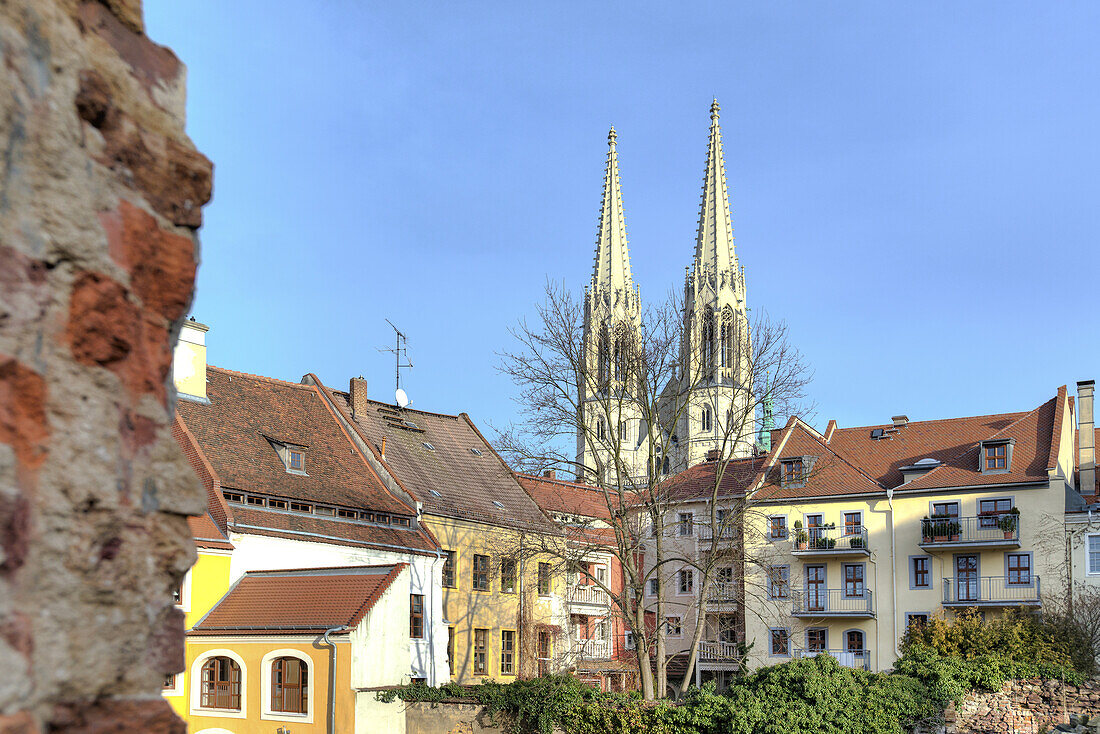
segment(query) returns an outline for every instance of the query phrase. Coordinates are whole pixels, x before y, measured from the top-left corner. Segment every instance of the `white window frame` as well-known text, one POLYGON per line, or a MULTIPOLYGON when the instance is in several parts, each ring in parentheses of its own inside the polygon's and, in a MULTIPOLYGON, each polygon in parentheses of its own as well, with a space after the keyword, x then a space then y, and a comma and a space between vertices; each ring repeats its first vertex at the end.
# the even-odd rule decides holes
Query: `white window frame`
POLYGON ((183 672, 172 674, 173 680, 173 686, 170 688, 166 688, 162 689, 162 696, 167 697, 177 697, 182 696, 184 692, 183 685, 183 672))
POLYGON ((657 596, 659 581, 657 578, 650 578, 648 586, 647 593, 650 596, 657 596))
POLYGON ((666 623, 666 637, 670 639, 682 639, 683 635, 683 618, 679 615, 666 615, 665 625, 666 623), (668 622, 672 619, 678 620, 676 625, 680 630, 678 634, 673 634, 670 629, 671 625, 668 622))
POLYGON ((287 648, 270 651, 261 659, 261 695, 260 704, 262 720, 285 722, 294 722, 306 724, 312 724, 314 719, 314 697, 316 686, 316 665, 311 656, 299 650, 287 648), (274 660, 281 657, 292 657, 300 660, 307 665, 308 682, 307 695, 307 712, 303 714, 273 711, 270 706, 271 690, 271 676, 274 660))
POLYGON ((636 650, 636 643, 633 632, 632 630, 625 630, 624 633, 624 649, 629 650, 636 650))
POLYGON ((683 568, 678 571, 676 582, 676 596, 694 596, 694 568, 683 568), (690 580, 690 587, 688 591, 682 591, 685 572, 690 580))
POLYGON ((248 718, 248 679, 248 670, 243 659, 234 650, 224 649, 213 649, 201 653, 192 664, 190 672, 190 712, 191 716, 243 719, 248 718), (205 708, 201 706, 201 692, 202 686, 201 673, 204 663, 211 658, 224 656, 231 659, 238 665, 241 672, 241 707, 239 711, 224 709, 205 708))
POLYGON ((1095 533, 1086 535, 1085 550, 1085 563, 1086 575, 1091 576, 1100 576, 1100 566, 1094 569, 1091 564, 1090 553, 1090 545, 1095 542, 1098 546, 1097 550, 1100 551, 1100 533, 1095 533))
POLYGON ((181 583, 180 602, 175 606, 185 613, 191 612, 191 591, 192 569, 188 569, 181 583))

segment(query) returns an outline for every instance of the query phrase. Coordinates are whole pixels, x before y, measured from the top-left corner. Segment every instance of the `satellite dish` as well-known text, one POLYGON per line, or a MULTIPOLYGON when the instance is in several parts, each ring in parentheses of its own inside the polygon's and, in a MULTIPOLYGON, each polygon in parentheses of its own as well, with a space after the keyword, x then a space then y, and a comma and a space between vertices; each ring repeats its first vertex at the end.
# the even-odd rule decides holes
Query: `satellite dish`
POLYGON ((395 395, 396 404, 401 408, 406 407, 410 402, 408 397, 405 391, 401 388, 397 388, 395 395))

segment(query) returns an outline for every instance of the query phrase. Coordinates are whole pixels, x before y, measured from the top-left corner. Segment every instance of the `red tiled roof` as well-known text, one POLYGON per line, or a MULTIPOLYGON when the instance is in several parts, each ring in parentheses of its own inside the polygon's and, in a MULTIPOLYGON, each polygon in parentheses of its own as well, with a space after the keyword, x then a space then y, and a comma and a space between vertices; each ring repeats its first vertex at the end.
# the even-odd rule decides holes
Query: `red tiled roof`
MULTIPOLYGON (((611 515, 608 505, 608 500, 597 486, 516 472, 516 479, 541 509, 550 512, 566 513, 583 517, 607 520, 611 515)), ((614 506, 616 499, 611 496, 610 501, 614 506)))
POLYGON ((327 516, 276 511, 257 507, 233 506, 234 518, 233 530, 240 533, 284 538, 319 543, 400 549, 433 555, 436 544, 423 532, 414 528, 408 529, 347 521, 327 516))
POLYGON ((383 566, 347 567, 247 572, 228 592, 189 632, 190 636, 237 634, 291 634, 318 633, 339 626, 354 627, 364 618, 381 596, 406 568, 407 563, 383 566))
POLYGON ((228 550, 232 550, 233 546, 208 512, 204 515, 187 517, 187 521, 196 546, 202 548, 228 550))
POLYGON ((183 400, 178 403, 178 412, 224 487, 313 502, 325 502, 413 516, 414 510, 391 494, 355 448, 315 387, 244 374, 212 366, 207 368, 207 389, 210 405, 183 400), (269 439, 304 447, 306 476, 289 473, 269 439))
MULTIPOLYGON (((665 481, 662 486, 671 500, 678 501, 707 498, 713 493, 716 481, 719 481, 718 468, 723 464, 719 461, 708 461, 696 465, 674 475, 665 481)), ((757 480, 761 469, 764 465, 765 456, 728 459, 721 473, 719 491, 719 497, 743 497, 745 493, 757 480)))
POLYGON ((823 436, 796 418, 791 418, 769 456, 769 463, 765 470, 764 481, 754 496, 758 500, 855 494, 881 493, 885 489, 868 475, 832 449, 830 444, 825 443, 823 436), (781 460, 795 457, 813 457, 811 465, 802 465, 807 478, 800 486, 781 486, 781 460))
MULTIPOLYGON (((353 423, 377 456, 381 455, 382 438, 386 438, 385 463, 396 480, 422 503, 426 513, 478 522, 538 530, 551 530, 550 523, 465 413, 455 416, 401 408, 372 400, 364 414, 355 416, 353 423)), ((326 388, 347 419, 352 420, 349 393, 326 388)))

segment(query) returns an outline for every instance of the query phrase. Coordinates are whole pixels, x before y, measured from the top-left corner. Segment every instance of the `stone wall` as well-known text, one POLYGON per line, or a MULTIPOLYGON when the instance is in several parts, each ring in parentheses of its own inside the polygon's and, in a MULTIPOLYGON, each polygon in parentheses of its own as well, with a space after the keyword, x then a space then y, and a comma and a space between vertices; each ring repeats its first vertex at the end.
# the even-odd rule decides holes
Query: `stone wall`
POLYGON ((204 511, 204 493, 169 434, 175 394, 170 383, 171 349, 192 297, 201 209, 211 194, 211 166, 184 135, 184 69, 173 53, 145 37, 140 0, 4 0, 0 5, 0 523, 0 732, 181 732, 185 729, 159 695, 164 674, 183 669, 183 615, 172 605, 171 591, 195 556, 185 516, 204 511))
POLYGON ((459 701, 433 702, 414 702, 404 703, 396 701, 392 705, 405 706, 406 722, 405 734, 502 734, 503 728, 492 724, 485 706, 475 702, 459 701))
POLYGON ((1100 715, 1100 680, 1087 681, 1079 687, 1069 684, 1063 685, 1060 681, 1034 679, 1019 681, 1008 681, 999 692, 973 692, 967 695, 960 706, 949 708, 946 713, 947 731, 962 734, 1037 734, 1060 723, 1068 723, 1068 714, 1081 714, 1100 715))

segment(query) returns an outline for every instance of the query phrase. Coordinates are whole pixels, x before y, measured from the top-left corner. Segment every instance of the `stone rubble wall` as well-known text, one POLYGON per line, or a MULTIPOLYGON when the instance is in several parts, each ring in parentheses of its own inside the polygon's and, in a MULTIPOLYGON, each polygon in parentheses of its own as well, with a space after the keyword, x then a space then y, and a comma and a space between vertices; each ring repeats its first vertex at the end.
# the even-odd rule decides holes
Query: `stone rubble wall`
POLYGON ((1077 686, 1054 680, 1031 679, 1007 682, 999 692, 970 692, 958 707, 950 707, 946 713, 947 732, 962 734, 1037 734, 1067 721, 1070 714, 1087 714, 1100 717, 1100 680, 1091 680, 1077 686))
POLYGON ((184 134, 185 69, 172 52, 145 37, 140 0, 1 0, 0 9, 0 671, 0 732, 184 732, 184 727, 159 695, 164 675, 183 668, 183 614, 173 606, 171 592, 195 557, 186 516, 205 511, 205 493, 170 435, 175 396, 170 375, 173 344, 192 300, 202 206, 211 195, 212 167, 184 134))

